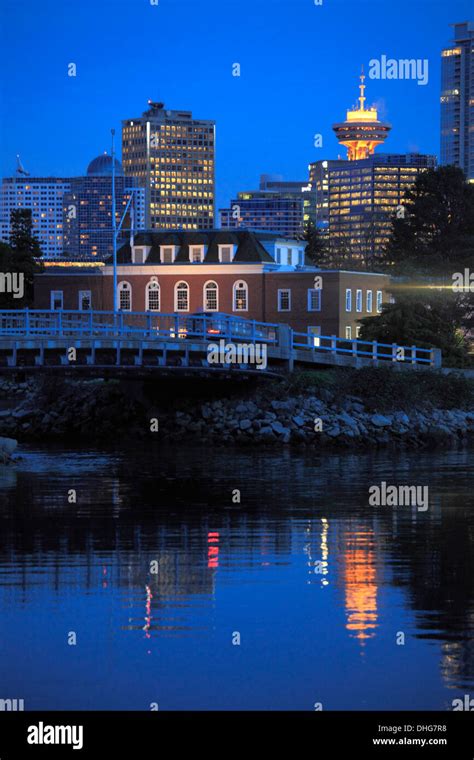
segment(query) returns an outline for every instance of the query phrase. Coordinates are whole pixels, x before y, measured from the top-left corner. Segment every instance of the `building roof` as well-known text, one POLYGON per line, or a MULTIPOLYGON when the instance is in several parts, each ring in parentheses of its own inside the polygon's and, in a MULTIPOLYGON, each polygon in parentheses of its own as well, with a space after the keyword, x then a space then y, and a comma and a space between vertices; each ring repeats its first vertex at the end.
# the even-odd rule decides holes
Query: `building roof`
MULTIPOLYGON (((147 231, 135 233, 134 240, 134 246, 150 246, 151 250, 147 258, 146 264, 160 264, 160 246, 167 245, 175 245, 179 248, 174 264, 190 263, 189 246, 196 245, 206 245, 204 263, 219 263, 218 246, 227 244, 236 246, 236 252, 232 263, 259 263, 263 262, 274 263, 273 259, 260 240, 282 239, 280 236, 266 233, 258 233, 248 230, 210 230, 208 231, 147 231)), ((118 263, 123 264, 132 263, 130 242, 126 242, 119 250, 117 256, 118 263)))
MULTIPOLYGON (((93 159, 89 164, 87 170, 87 176, 111 176, 112 172, 112 157, 106 153, 104 153, 93 159)), ((117 175, 119 176, 123 175, 123 171, 121 163, 115 158, 115 170, 117 175)))

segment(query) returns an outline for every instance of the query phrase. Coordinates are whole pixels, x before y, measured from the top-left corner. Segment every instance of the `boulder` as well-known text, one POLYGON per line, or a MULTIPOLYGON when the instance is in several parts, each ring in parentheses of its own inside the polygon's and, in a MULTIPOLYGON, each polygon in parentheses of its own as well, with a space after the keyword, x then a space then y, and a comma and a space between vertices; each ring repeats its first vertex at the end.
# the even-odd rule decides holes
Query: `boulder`
POLYGON ((371 416, 370 421, 374 426, 380 428, 385 427, 389 427, 392 423, 392 418, 384 415, 379 414, 375 414, 371 416))
POLYGON ((14 452, 18 444, 16 439, 4 437, 0 437, 0 453, 5 454, 9 457, 14 452))
POLYGON ((280 435, 285 436, 290 434, 290 430, 282 425, 279 421, 276 421, 271 423, 271 427, 272 431, 278 435, 280 435))
POLYGON ((299 428, 304 426, 305 422, 304 416, 298 415, 292 418, 293 423, 299 428))

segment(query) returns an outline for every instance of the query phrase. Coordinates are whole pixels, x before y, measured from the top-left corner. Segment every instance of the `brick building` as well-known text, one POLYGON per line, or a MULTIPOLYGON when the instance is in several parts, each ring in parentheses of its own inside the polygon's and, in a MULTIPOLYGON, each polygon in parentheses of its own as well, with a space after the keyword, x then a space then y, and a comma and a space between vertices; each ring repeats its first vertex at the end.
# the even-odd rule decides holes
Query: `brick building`
MULTIPOLYGON (((305 242, 280 238, 272 234, 240 230, 214 230, 205 232, 143 232, 136 235, 131 246, 129 242, 118 251, 118 305, 122 311, 151 311, 169 313, 221 312, 243 318, 276 323, 286 323, 299 332, 354 338, 358 335, 357 319, 377 314, 388 299, 387 290, 389 278, 384 274, 327 270, 322 270, 305 264, 304 254, 305 242)), ((113 310, 113 267, 109 259, 103 265, 83 267, 53 264, 35 278, 35 308, 113 310)))

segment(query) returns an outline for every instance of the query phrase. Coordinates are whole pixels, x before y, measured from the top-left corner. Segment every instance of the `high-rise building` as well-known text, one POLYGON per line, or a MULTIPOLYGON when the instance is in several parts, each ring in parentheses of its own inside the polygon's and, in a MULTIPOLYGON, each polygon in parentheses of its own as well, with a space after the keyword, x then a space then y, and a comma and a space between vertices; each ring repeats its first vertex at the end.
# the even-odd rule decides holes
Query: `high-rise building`
POLYGON ((133 179, 145 189, 146 225, 147 229, 212 229, 215 225, 214 213, 215 191, 215 121, 194 119, 191 112, 165 109, 164 104, 148 101, 149 108, 138 118, 125 120, 122 124, 122 163, 125 176, 133 179))
POLYGON ((441 51, 441 164, 446 165, 454 165, 461 168, 469 181, 474 182, 474 23, 465 22, 454 24, 454 40, 450 46, 441 51))
POLYGON ((317 226, 328 231, 330 252, 352 261, 367 261, 388 242, 393 215, 404 213, 403 204, 408 190, 412 187, 420 173, 436 166, 436 157, 432 155, 412 154, 373 154, 364 159, 321 161, 310 165, 310 183, 315 187, 318 206, 317 226))
MULTIPOLYGON (((69 258, 87 258, 104 259, 113 253, 112 204, 112 157, 104 153, 91 161, 85 176, 71 178, 69 190, 64 194, 63 204, 64 240, 64 254, 69 258)), ((133 211, 123 225, 122 231, 118 238, 119 243, 123 242, 126 236, 130 235, 130 229, 139 230, 145 227, 145 188, 138 188, 133 194, 133 211)), ((118 224, 127 206, 132 190, 131 186, 132 180, 125 177, 120 162, 115 159, 115 173, 116 219, 118 224)))
POLYGON ((345 122, 333 124, 333 129, 339 142, 347 148, 348 154, 348 160, 357 160, 366 158, 374 153, 375 148, 386 140, 391 128, 390 123, 379 121, 376 106, 365 108, 365 76, 362 72, 360 79, 360 93, 358 106, 348 110, 345 122))
POLYGON ((70 186, 70 180, 65 178, 49 177, 29 177, 22 168, 15 176, 3 178, 0 188, 0 240, 9 243, 11 231, 11 212, 16 209, 30 209, 32 213, 33 232, 38 239, 45 259, 52 259, 59 258, 63 251, 63 196, 70 186))
POLYGON ((314 216, 315 199, 307 181, 284 181, 280 175, 269 175, 263 174, 260 179, 259 190, 243 191, 238 193, 236 198, 231 200, 230 207, 220 210, 221 227, 226 229, 237 228, 245 228, 259 230, 266 230, 289 237, 297 237, 302 235, 306 224, 310 221, 315 221, 314 216))

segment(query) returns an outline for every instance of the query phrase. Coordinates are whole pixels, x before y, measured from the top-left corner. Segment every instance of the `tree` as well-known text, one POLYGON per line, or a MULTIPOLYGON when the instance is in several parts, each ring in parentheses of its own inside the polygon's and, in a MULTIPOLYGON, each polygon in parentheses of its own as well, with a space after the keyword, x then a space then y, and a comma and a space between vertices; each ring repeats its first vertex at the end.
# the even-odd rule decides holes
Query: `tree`
POLYGON ((318 266, 324 266, 329 264, 328 251, 328 247, 326 237, 323 233, 319 231, 314 222, 310 221, 305 227, 304 238, 307 242, 305 253, 306 260, 311 264, 318 266))
POLYGON ((39 241, 34 235, 32 229, 32 217, 30 209, 15 209, 11 215, 11 229, 9 246, 2 242, 0 252, 1 272, 9 276, 22 278, 23 288, 23 297, 17 298, 10 292, 0 292, 0 305, 4 308, 23 308, 33 303, 33 289, 34 275, 41 271, 40 261, 42 253, 39 241))
POLYGON ((462 170, 453 166, 443 166, 420 173, 414 185, 407 193, 403 207, 403 215, 393 219, 390 240, 380 258, 380 264, 390 271, 413 276, 435 276, 444 275, 451 278, 453 273, 471 265, 474 258, 474 185, 467 183, 462 170))
POLYGON ((441 289, 411 290, 407 289, 398 293, 395 302, 383 306, 381 314, 376 317, 367 317, 359 320, 361 326, 360 339, 410 347, 414 345, 420 348, 428 348, 435 347, 441 349, 444 364, 448 366, 464 366, 470 364, 468 353, 469 345, 467 337, 472 309, 466 307, 466 303, 455 294, 441 289))

